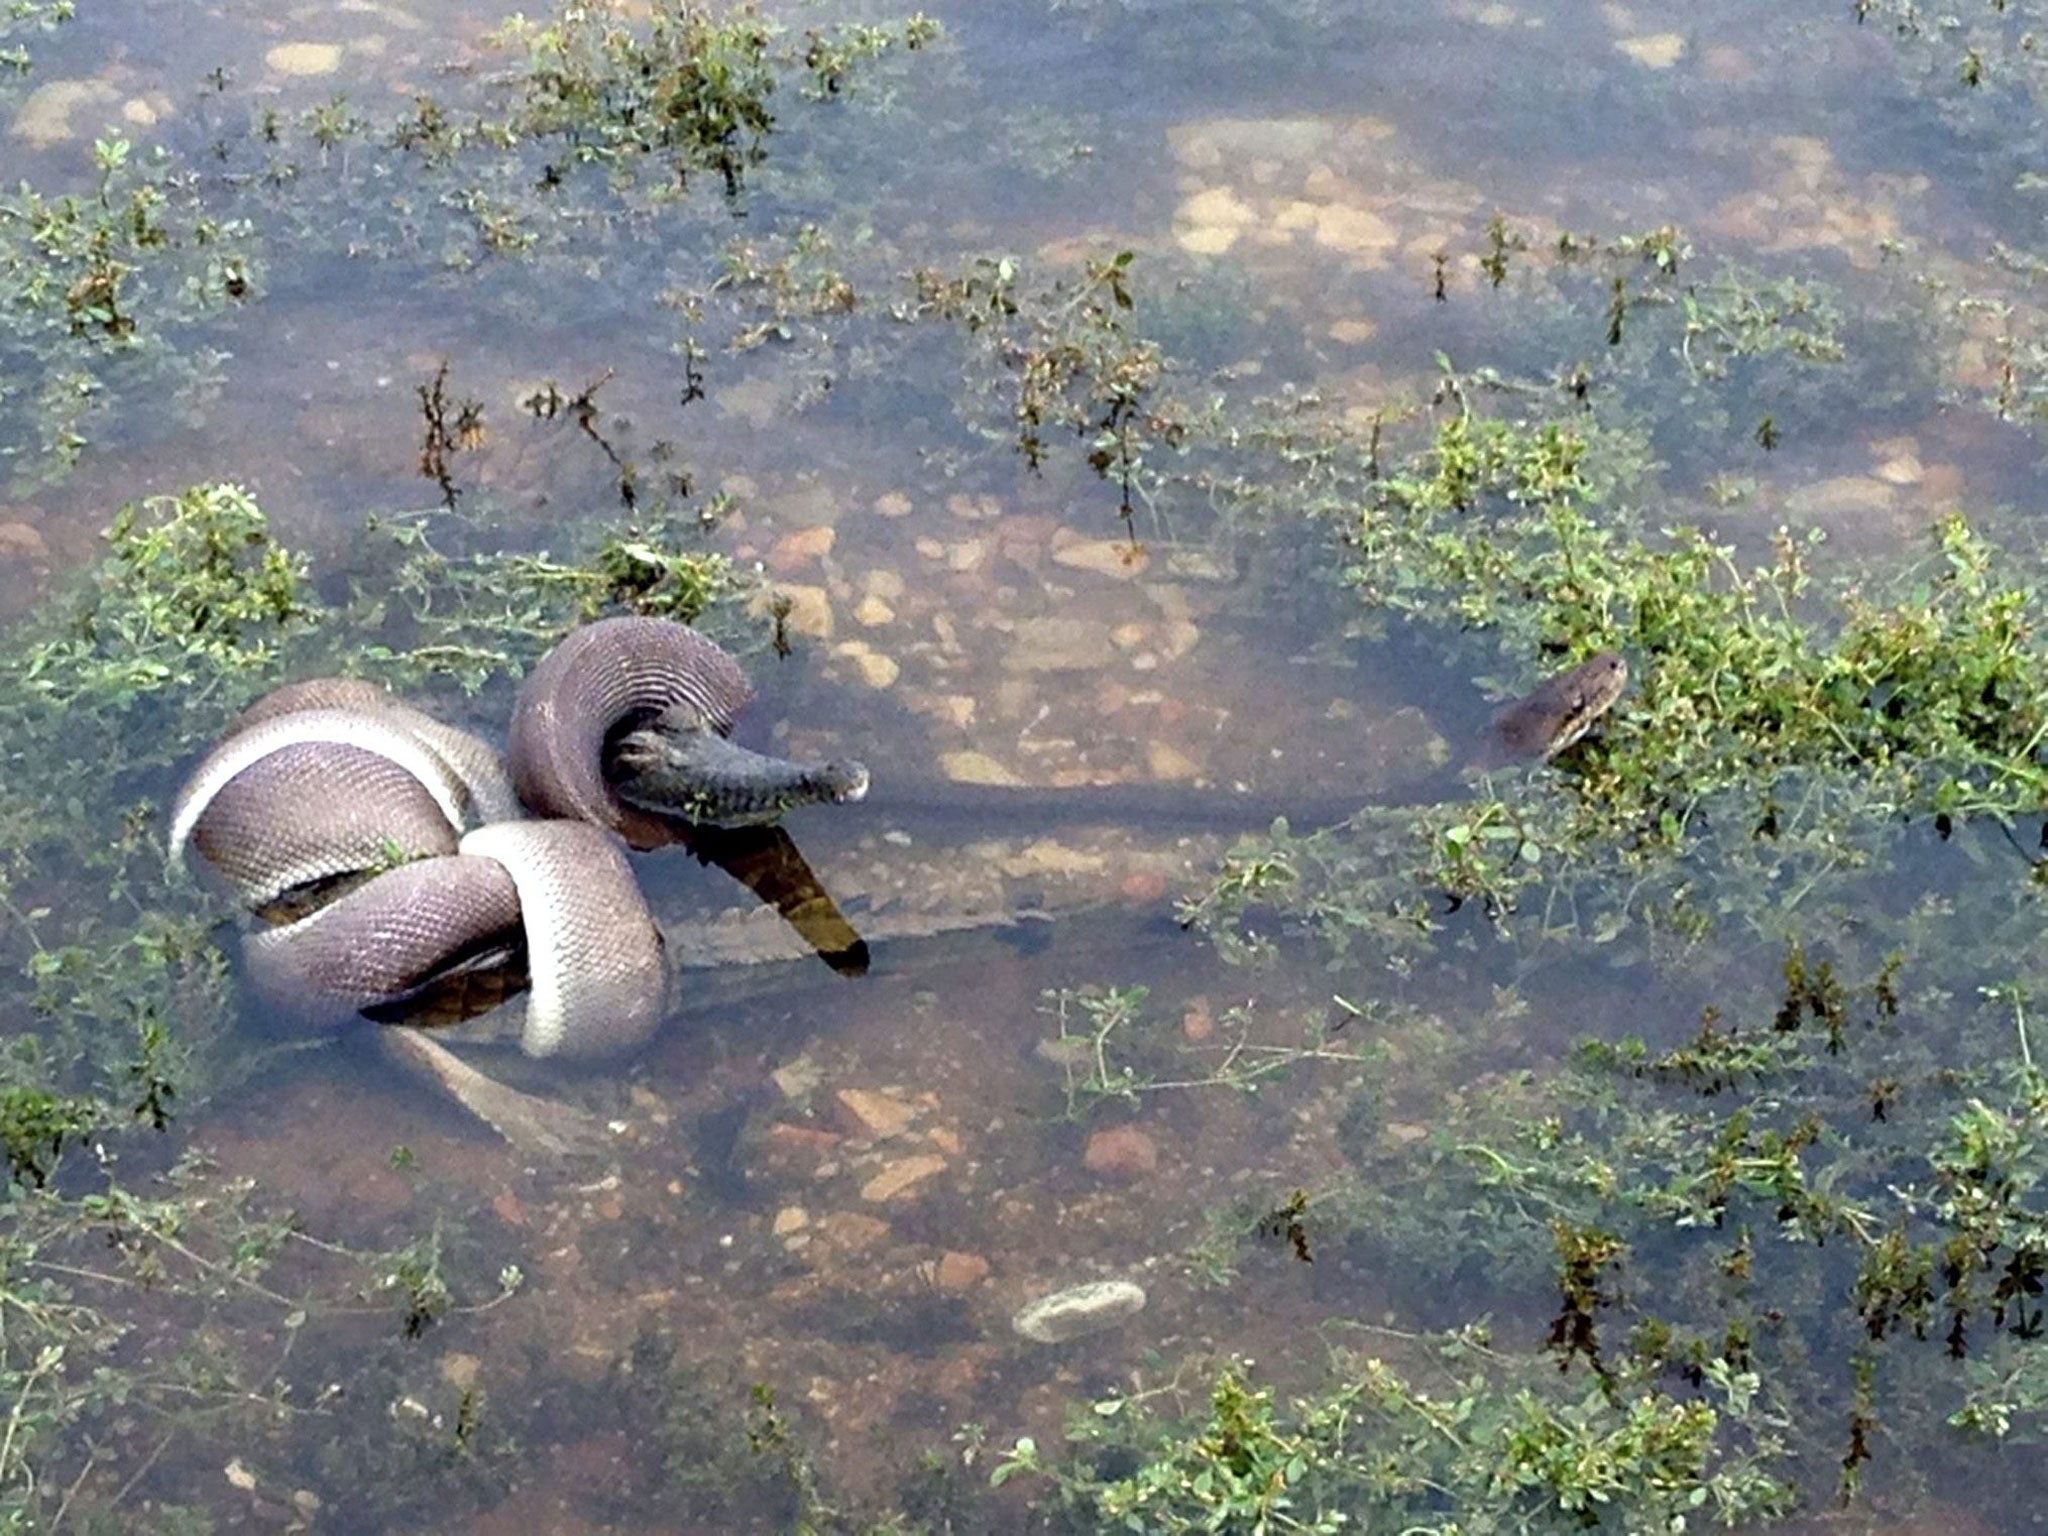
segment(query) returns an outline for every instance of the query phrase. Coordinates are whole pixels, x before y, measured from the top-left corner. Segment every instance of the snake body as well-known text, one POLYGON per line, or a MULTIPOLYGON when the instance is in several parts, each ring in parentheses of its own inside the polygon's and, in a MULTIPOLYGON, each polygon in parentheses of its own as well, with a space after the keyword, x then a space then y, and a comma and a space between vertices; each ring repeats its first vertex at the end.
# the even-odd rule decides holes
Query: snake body
MULTIPOLYGON (((171 807, 170 856, 194 852, 265 925, 244 936, 247 981, 275 1011, 306 1023, 332 1023, 363 1012, 383 1013, 523 949, 531 988, 518 1040, 528 1056, 586 1060, 628 1052, 647 1040, 663 1017, 667 988, 663 942, 623 851, 675 841, 678 823, 758 827, 797 805, 861 799, 869 776, 858 762, 794 763, 748 751, 726 739, 753 693, 736 661, 703 635, 667 620, 629 616, 576 628, 535 666, 516 698, 506 755, 361 680, 325 678, 284 685, 250 706, 199 761, 171 807)), ((1608 652, 1550 681, 1495 719, 1494 744, 1507 758, 1549 757, 1579 737, 1619 697, 1628 675, 1620 657, 1608 652)), ((517 1093, 472 1069, 416 1029, 383 1032, 392 1053, 419 1065, 522 1148, 547 1152, 579 1150, 558 1105, 517 1093)), ((801 905, 794 897, 774 903, 786 919, 801 905)))
POLYGON ((621 847, 674 841, 677 819, 717 824, 725 811, 758 820, 760 775, 771 770, 785 787, 775 806, 857 797, 867 775, 820 777, 821 766, 705 755, 698 772, 675 777, 673 804, 643 795, 635 806, 619 801, 603 775, 607 743, 654 718, 721 741, 753 694, 736 661, 706 637, 671 621, 638 617, 603 620, 572 631, 529 675, 516 701, 506 760, 486 744, 360 680, 324 678, 289 684, 252 704, 198 762, 172 807, 169 843, 173 860, 192 850, 255 915, 288 919, 245 936, 245 970, 252 989, 276 1010, 304 1022, 329 1022, 404 1000, 464 965, 523 946, 531 987, 519 1043, 531 1057, 595 1058, 628 1051, 648 1039, 661 1017, 665 990, 661 939, 621 847))

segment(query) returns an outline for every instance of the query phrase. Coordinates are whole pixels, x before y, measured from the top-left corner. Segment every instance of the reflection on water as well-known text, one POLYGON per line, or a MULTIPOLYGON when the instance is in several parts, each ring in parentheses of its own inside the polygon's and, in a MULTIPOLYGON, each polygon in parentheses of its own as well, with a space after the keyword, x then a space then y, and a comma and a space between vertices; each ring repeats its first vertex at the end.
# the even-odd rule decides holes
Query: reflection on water
MULTIPOLYGON (((499 8, 97 11, 39 43, 29 79, 6 88, 23 175, 88 177, 87 145, 104 124, 195 166, 204 194, 252 219, 261 298, 193 319, 176 344, 228 354, 216 382, 104 381, 119 409, 69 476, 0 505, 0 592, 9 613, 89 558, 109 508, 143 494, 219 477, 244 483, 341 596, 366 516, 447 501, 544 550, 594 513, 702 517, 710 546, 759 568, 760 728, 778 752, 864 760, 873 803, 791 820, 791 842, 641 856, 681 996, 657 1042, 623 1074, 530 1084, 600 1108, 613 1128, 613 1164, 542 1172, 378 1065, 359 1038, 271 1068, 178 1128, 340 1242, 433 1229, 449 1264, 526 1283, 404 1345, 328 1338, 291 1362, 302 1395, 353 1384, 320 1410, 357 1442, 264 1441, 251 1487, 184 1445, 133 1476, 227 1525, 254 1507, 292 1529, 791 1530, 784 1448, 817 1457, 831 1499, 879 1510, 907 1498, 926 1450, 945 1471, 920 1529, 1026 1528, 1017 1504, 945 1524, 944 1499, 980 1499, 994 1454, 1024 1435, 1057 1447, 1073 1405, 1170 1384, 1185 1362, 1246 1357, 1309 1391, 1331 1340, 1356 1323, 1421 1357, 1413 1332, 1493 1316, 1493 1348, 1615 1353, 1631 1325, 1598 1260, 1492 1240, 1573 1194, 1472 1155, 1499 1123, 1555 1121, 1557 1145, 1603 1114, 1545 1088, 1576 1039, 1695 1051, 1635 1077, 1693 1088, 1728 1058, 1716 1011, 1779 994, 1776 935, 1742 929, 1702 955, 1673 925, 1639 944, 1547 946, 1578 912, 1524 913, 1502 943, 1476 905, 1440 912, 1427 947, 1332 956, 1253 906, 1243 925, 1276 955, 1233 967, 1173 904, 1200 896, 1241 833, 1455 796, 1453 777, 1490 709, 1555 668, 1390 633, 1331 577, 1325 529, 1275 513, 1225 471, 1147 502, 1133 456, 1166 460, 1177 445, 1144 423, 1166 394, 1192 415, 1283 395, 1361 433, 1460 366, 1590 378, 1630 397, 1629 443, 1682 516, 1757 548, 1788 518, 1875 565, 1916 541, 1935 513, 2018 494, 2032 445, 1985 414, 1943 403, 2010 376, 1996 327, 1917 310, 1817 368, 1836 336, 1808 303, 1764 313, 1765 277, 1903 303, 1896 252, 1957 278, 1993 220, 1924 169, 1948 151, 1902 109, 1877 29, 1713 3, 1688 14, 1451 0, 1393 15, 1279 0, 1170 10, 1140 0, 939 8, 952 40, 837 101, 781 93, 776 151, 734 197, 713 180, 600 219, 594 190, 537 191, 535 166, 461 202, 429 153, 381 161, 377 146, 299 114, 394 116, 435 92, 482 111, 508 58, 485 41, 499 8), (1578 231, 1633 232, 1625 275, 1676 225, 1699 252, 1697 287, 1660 306, 1616 309, 1607 268, 1541 268, 1578 231), (1076 1345, 1020 1337, 1012 1318, 1040 1297, 1091 1280, 1141 1285, 1146 1305, 1076 1345), (923 284, 998 253, 1064 277, 1031 334, 998 274, 923 284), (1125 392, 1086 397, 1078 433, 1033 388, 1090 346, 1125 392), (1085 261, 1137 251, 1135 317, 1076 275, 1085 261), (1157 338, 1176 361, 1157 385, 1136 337, 1157 338)), ((1911 848, 1895 881, 1840 917, 1930 949, 1930 911, 2003 855, 1911 848)), ((1895 1018, 1878 990, 1827 1013, 1830 982, 1786 991, 1795 1027, 1876 1039, 1895 1018)), ((1872 1477, 1922 1476, 1947 1499, 1989 1504, 1968 1482, 1976 1451, 1910 1444, 1872 1477)), ((1794 1330, 1859 1281, 1845 1239, 1783 1304, 1794 1330)), ((1273 506, 1312 506, 1324 467, 1306 450, 1275 454, 1273 506)), ((1700 1399, 1716 1341, 1671 1343, 1669 1380, 1700 1399)), ((1815 1404, 1773 1407, 1850 1424, 1859 1388, 1845 1365, 1815 1404)), ((1747 1145, 1729 1184, 1802 1208, 1747 1145)), ((466 707, 487 734, 509 695, 502 678, 466 707)), ((1981 1518, 2018 1530, 2023 1486, 1981 1518)), ((1942 1046, 1979 1037, 1936 1011, 1942 1046)))

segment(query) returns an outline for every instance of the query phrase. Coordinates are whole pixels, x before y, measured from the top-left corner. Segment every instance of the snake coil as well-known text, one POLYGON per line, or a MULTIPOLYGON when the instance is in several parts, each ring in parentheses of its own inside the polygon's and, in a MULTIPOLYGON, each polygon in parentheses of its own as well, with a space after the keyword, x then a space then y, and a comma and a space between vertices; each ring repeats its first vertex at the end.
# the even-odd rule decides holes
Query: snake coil
MULTIPOLYGON (((276 922, 245 937, 246 972, 254 991, 273 1007, 304 1022, 328 1022, 405 999, 468 960, 524 942, 532 988, 519 1043, 533 1057, 593 1058, 630 1051, 650 1037, 664 1011, 662 941, 619 842, 643 848, 674 840, 673 820, 622 800, 605 779, 605 751, 621 734, 657 723, 664 732, 723 740, 753 693, 735 660, 703 635, 673 621, 626 616, 575 629, 528 676, 517 697, 505 760, 481 739, 447 725, 360 679, 319 679, 286 685, 251 705, 197 764, 171 807, 170 858, 194 851, 249 910, 276 922)), ((859 798, 867 779, 859 765, 790 765, 732 748, 686 788, 676 814, 692 820, 759 819, 758 806, 859 798)))

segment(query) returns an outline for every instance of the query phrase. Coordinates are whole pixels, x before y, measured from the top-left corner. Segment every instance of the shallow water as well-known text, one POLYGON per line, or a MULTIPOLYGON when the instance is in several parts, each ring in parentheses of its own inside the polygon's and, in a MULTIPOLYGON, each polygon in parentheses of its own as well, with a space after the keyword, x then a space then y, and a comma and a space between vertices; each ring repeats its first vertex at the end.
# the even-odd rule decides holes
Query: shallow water
MULTIPOLYGON (((423 387, 481 405, 481 439, 451 456, 451 490, 511 547, 551 547, 579 519, 618 512, 625 465, 641 512, 731 498, 706 540, 792 594, 790 656, 754 655, 760 738, 868 763, 874 803, 794 817, 791 832, 878 957, 858 980, 792 960, 687 1009, 617 1077, 543 1083, 615 1117, 616 1167, 540 1173, 352 1043, 286 1056, 175 1131, 333 1241, 372 1246, 435 1222, 465 1275, 524 1270, 519 1294, 404 1343, 334 1329, 291 1365, 301 1390, 354 1372, 329 1448, 315 1435, 163 1453, 132 1491, 267 1528, 477 1532, 777 1529, 778 1503, 683 1475, 738 1432, 750 1383, 771 1383, 838 1496, 883 1507, 928 1446, 955 1458, 962 1425, 1054 1446, 1071 1404, 1160 1385, 1183 1359, 1251 1355, 1280 1382, 1309 1379, 1336 1322, 1431 1329, 1494 1313, 1504 1349, 1539 1349, 1555 1289, 1464 1274, 1438 1285, 1368 1226, 1302 1265, 1275 1243, 1237 1245, 1230 1284, 1207 1267, 1216 1225, 1424 1141, 1522 1071, 1551 1071, 1581 1035, 1684 1041, 1732 976, 1769 991, 1781 951, 1751 936, 1675 961, 1496 943, 1476 910, 1457 913, 1421 964, 1333 960, 1290 935, 1266 967, 1232 967, 1172 919, 1240 833, 1447 794, 1494 701, 1535 681, 1540 660, 1364 632, 1314 527, 1249 525, 1182 489, 1130 519, 1063 427, 1036 473, 1013 448, 1007 398, 950 330, 896 321, 912 269, 1013 252, 1044 272, 1135 250, 1136 324, 1173 354, 1180 398, 1314 391, 1354 422, 1435 383, 1435 359, 1542 372, 1605 350, 1605 278, 1491 286, 1479 262, 1496 211, 1541 248, 1565 230, 1685 229, 1702 274, 1721 261, 1828 284, 1904 318, 1857 333, 1854 366, 1804 377, 1738 366, 1698 413, 1680 386, 1641 409, 1672 509, 1757 550, 1784 519, 1825 526, 1844 562, 1901 560, 1941 510, 2027 507, 2034 441, 1976 404, 1997 379, 1997 349, 1926 322, 1886 240, 1937 275, 2025 298, 1981 253, 2014 220, 2003 181, 1974 174, 1971 140, 1906 87, 1887 30, 1828 9, 1710 2, 1673 17, 1614 5, 937 5, 948 39, 817 106, 787 96, 768 162, 730 202, 707 177, 684 204, 542 233, 530 258, 480 256, 432 183, 401 211, 357 144, 266 188, 254 115, 346 97, 367 117, 403 112, 417 91, 490 90, 499 7, 106 5, 50 36, 0 114, 50 107, 52 82, 89 82, 64 134, 0 139, 10 176, 83 186, 101 120, 189 159, 208 194, 268 225, 256 295, 180 338, 222 352, 214 383, 175 402, 121 388, 76 472, 1 503, 0 594, 15 613, 85 560, 114 506, 209 478, 240 482, 339 593, 367 514, 433 507, 441 491, 420 473, 423 387), (708 290, 733 239, 776 252, 804 222, 822 227, 861 298, 852 312, 792 315, 789 338, 728 350, 745 302, 728 290, 695 322, 667 293, 708 290), (1019 1340, 1011 1313, 1060 1286, 1125 1276, 1147 1287, 1146 1310, 1080 1346, 1019 1340), (1145 1090, 1091 1106, 1087 1057, 1044 1047, 1089 1022, 1062 988, 1148 988, 1118 1037, 1145 1090), (1156 815, 1050 798, 1013 813, 942 814, 949 784, 993 775, 1048 789, 1150 784, 1156 815), (367 1447, 385 1420, 439 1424, 481 1387, 488 1454, 442 1461, 367 1447), (905 913, 988 919, 963 935, 897 934, 905 913), (593 407, 546 417, 525 404, 546 380, 593 407), (1344 1127, 1362 1094, 1377 1101, 1362 1159, 1344 1127), (687 399, 684 345, 703 345, 703 399, 687 399), (1732 503, 1708 494, 1715 475, 1754 482, 1732 503), (246 1453, 255 1489, 215 1469, 246 1453)), ((1985 1531, 2038 1525, 2032 1480, 1986 1489, 1975 1450, 1938 1438, 1890 1448, 1872 1477, 1985 1531)), ((731 884, 669 852, 639 862, 671 939, 762 923, 731 884)), ((1887 887, 1899 910, 1970 876, 1957 850, 1921 838, 1887 887)), ((503 679, 442 711, 500 734, 511 691, 503 679)), ((1015 1499, 973 1518, 1028 1520, 1015 1499)))

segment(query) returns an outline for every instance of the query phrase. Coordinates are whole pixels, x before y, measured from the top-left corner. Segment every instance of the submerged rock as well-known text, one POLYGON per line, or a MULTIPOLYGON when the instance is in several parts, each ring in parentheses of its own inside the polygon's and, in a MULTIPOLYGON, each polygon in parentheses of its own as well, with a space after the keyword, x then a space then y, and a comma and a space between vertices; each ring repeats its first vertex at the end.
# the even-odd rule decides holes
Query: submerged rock
POLYGON ((1147 1299, 1144 1289, 1127 1279, 1084 1283, 1058 1291, 1034 1301, 1015 1314, 1012 1325, 1019 1334, 1034 1341, 1051 1344, 1062 1343, 1114 1327, 1143 1309, 1147 1299))

